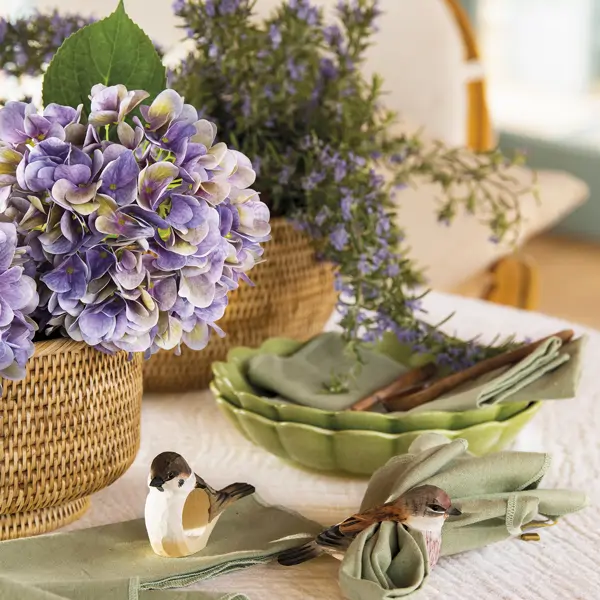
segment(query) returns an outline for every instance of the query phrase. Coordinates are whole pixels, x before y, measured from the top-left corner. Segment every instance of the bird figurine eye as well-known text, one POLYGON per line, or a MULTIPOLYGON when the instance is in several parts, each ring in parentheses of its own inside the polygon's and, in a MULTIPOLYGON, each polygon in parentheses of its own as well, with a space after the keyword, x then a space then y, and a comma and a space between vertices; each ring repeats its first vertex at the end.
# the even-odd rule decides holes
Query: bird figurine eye
POLYGON ((442 514, 446 512, 446 509, 438 504, 434 503, 430 504, 427 504, 427 509, 432 512, 442 514))
POLYGON ((170 471, 167 475, 168 480, 174 479, 177 475, 177 473, 170 471))

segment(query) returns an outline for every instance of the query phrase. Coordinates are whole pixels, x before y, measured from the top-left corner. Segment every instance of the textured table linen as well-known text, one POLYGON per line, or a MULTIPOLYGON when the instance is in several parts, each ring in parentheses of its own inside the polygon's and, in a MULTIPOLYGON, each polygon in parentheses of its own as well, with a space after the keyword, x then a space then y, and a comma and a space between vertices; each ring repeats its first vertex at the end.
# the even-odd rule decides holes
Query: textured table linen
MULTIPOLYGON (((553 458, 552 467, 544 479, 543 487, 585 490, 590 495, 593 505, 575 515, 564 518, 558 526, 543 531, 542 542, 536 543, 513 540, 476 551, 441 559, 429 578, 426 587, 414 597, 423 600, 438 598, 469 600, 570 600, 596 598, 600 589, 600 435, 600 379, 597 374, 600 357, 600 332, 576 327, 577 334, 590 333, 584 357, 581 385, 576 400, 546 404, 519 437, 515 449, 550 453, 553 458)), ((286 506, 327 525, 340 521, 358 508, 367 487, 368 479, 354 479, 304 471, 283 462, 242 438, 220 413, 207 391, 179 396, 150 396, 145 399, 143 411, 142 448, 133 466, 122 479, 94 496, 92 509, 69 530, 143 517, 147 471, 152 458, 161 451, 171 449, 180 452, 211 485, 218 487, 240 480, 251 480, 265 501, 286 506)), ((223 576, 199 585, 200 589, 213 592, 243 592, 252 600, 335 600, 342 599, 338 581, 339 562, 327 556, 292 569, 273 564, 223 576)), ((447 295, 433 293, 424 300, 432 322, 439 321, 453 310, 457 313, 445 329, 470 338, 482 331, 490 341, 497 333, 508 334, 515 333, 536 339, 571 325, 556 319, 447 295)))

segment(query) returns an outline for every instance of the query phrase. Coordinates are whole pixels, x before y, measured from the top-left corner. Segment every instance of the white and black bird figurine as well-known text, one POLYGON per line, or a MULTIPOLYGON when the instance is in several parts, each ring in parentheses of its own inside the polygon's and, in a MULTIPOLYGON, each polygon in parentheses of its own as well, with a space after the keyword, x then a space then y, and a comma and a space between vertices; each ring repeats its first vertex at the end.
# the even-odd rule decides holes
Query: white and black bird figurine
POLYGON ((373 524, 389 521, 401 524, 408 529, 417 530, 424 534, 431 569, 436 564, 440 554, 443 524, 449 516, 460 516, 461 512, 453 506, 450 497, 441 489, 431 485, 424 485, 410 490, 395 500, 351 516, 340 523, 322 532, 312 541, 301 546, 282 552, 278 557, 278 562, 286 567, 302 563, 326 553, 340 559, 356 536, 373 524))
POLYGON ((145 522, 152 548, 156 554, 167 557, 184 557, 198 552, 204 548, 218 519, 231 504, 255 492, 255 487, 245 483, 235 483, 216 491, 194 472, 182 456, 174 452, 163 452, 154 459, 151 466, 148 482, 149 490, 145 507, 145 522))

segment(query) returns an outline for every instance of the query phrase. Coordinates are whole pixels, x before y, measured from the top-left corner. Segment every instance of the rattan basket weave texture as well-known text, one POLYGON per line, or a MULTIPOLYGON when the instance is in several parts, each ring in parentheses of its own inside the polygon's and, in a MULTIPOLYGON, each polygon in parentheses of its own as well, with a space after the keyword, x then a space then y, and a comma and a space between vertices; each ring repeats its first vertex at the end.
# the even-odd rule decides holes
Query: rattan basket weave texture
POLYGON ((174 351, 161 351, 144 364, 144 388, 146 392, 182 392, 206 388, 211 379, 211 363, 225 359, 229 349, 238 346, 257 347, 268 337, 279 336, 301 340, 305 340, 321 332, 333 311, 338 297, 334 289, 333 269, 329 264, 317 261, 309 237, 296 230, 285 219, 278 218, 271 220, 272 240, 265 244, 265 262, 256 266, 250 274, 256 286, 243 285, 232 293, 225 316, 217 323, 228 334, 222 339, 213 334, 207 348, 199 352, 183 347, 181 356, 176 356, 174 351))
POLYGON ((3 380, 3 391, 0 409, 0 541, 44 533, 76 520, 88 507, 90 494, 108 486, 123 474, 134 460, 140 445, 142 385, 142 356, 137 354, 131 361, 124 352, 110 357, 82 343, 66 339, 35 343, 35 355, 29 361, 26 378, 21 381, 3 380))

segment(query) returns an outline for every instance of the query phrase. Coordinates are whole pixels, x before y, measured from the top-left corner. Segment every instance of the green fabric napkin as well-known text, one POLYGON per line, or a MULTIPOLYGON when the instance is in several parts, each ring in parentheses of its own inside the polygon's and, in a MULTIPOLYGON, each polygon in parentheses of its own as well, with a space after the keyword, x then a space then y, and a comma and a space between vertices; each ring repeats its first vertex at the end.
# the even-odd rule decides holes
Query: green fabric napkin
POLYGON ((409 368, 386 356, 371 350, 363 349, 362 354, 365 364, 347 392, 334 394, 327 391, 327 387, 335 377, 345 375, 356 365, 356 359, 345 352, 346 345, 339 333, 327 332, 312 339, 291 356, 280 356, 269 354, 260 354, 249 360, 247 376, 252 385, 277 394, 283 398, 309 407, 336 411, 348 408, 358 401, 392 382, 409 368))
POLYGON ((455 412, 505 402, 537 401, 566 399, 575 397, 581 373, 581 354, 586 338, 580 338, 563 346, 560 338, 550 338, 536 349, 533 353, 515 365, 497 370, 457 388, 435 400, 414 409, 409 412, 440 411, 455 412))
MULTIPOLYGON (((436 434, 431 434, 434 443, 425 446, 422 452, 395 457, 373 475, 361 506, 364 510, 398 497, 417 485, 432 484, 444 489, 463 515, 449 518, 443 528, 442 557, 478 548, 522 534, 527 525, 543 516, 554 519, 583 509, 587 503, 586 494, 564 490, 543 490, 537 489, 550 464, 550 455, 533 453, 503 452, 478 458, 468 454, 466 440, 450 441, 436 434)), ((359 535, 347 552, 340 569, 340 585, 348 600, 378 600, 398 598, 409 595, 421 587, 430 572, 422 534, 391 523, 371 527, 359 535)), ((413 446, 412 451, 421 441, 420 437, 413 446)))
MULTIPOLYGON (((385 355, 371 350, 363 350, 365 364, 347 392, 339 394, 328 393, 325 386, 331 381, 332 376, 347 373, 352 367, 354 359, 344 353, 345 346, 340 333, 330 332, 314 338, 293 355, 283 356, 264 354, 258 355, 249 360, 247 376, 250 382, 256 386, 299 404, 325 410, 343 410, 392 382, 408 368, 385 355)), ((502 402, 515 402, 570 398, 575 395, 580 375, 580 355, 584 339, 580 339, 563 346, 560 338, 551 338, 518 364, 497 370, 468 383, 437 399, 409 411, 411 413, 433 411, 459 412, 502 402)))
MULTIPOLYGON (((182 593, 171 590, 255 565, 269 562, 274 555, 299 543, 292 536, 299 534, 316 534, 322 527, 290 511, 277 507, 266 506, 254 496, 241 500, 224 513, 216 526, 205 550, 191 557, 176 559, 163 558, 154 554, 150 546, 143 519, 68 533, 61 533, 0 543, 0 600, 158 600, 211 600, 222 596, 197 591, 182 593), (163 590, 159 595, 155 590, 163 590)), ((244 600, 244 596, 232 595, 226 599, 244 600)))

